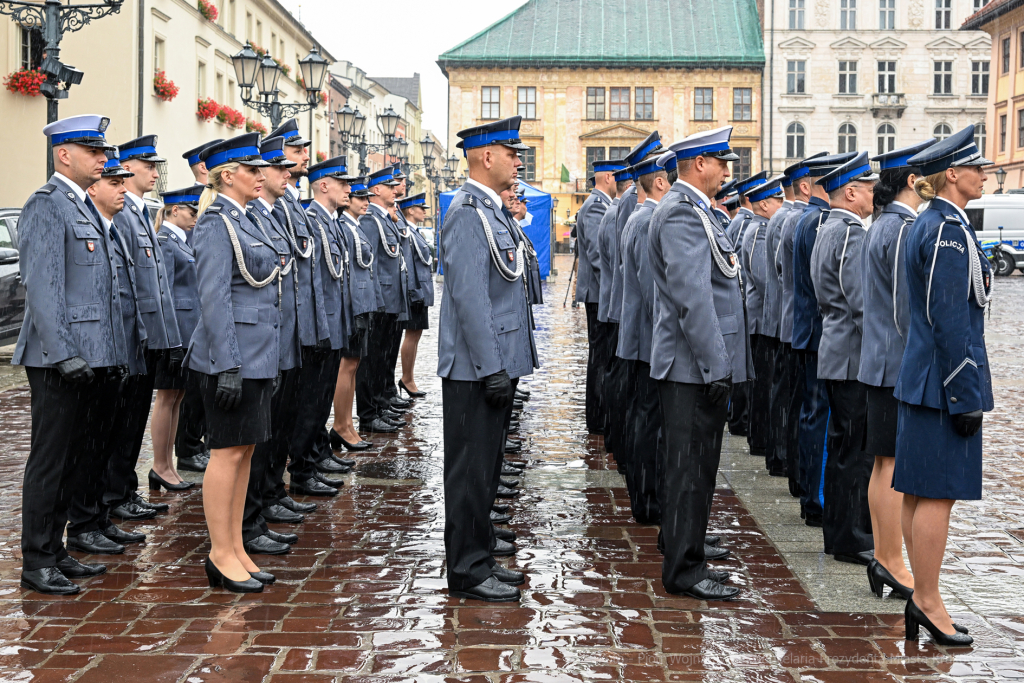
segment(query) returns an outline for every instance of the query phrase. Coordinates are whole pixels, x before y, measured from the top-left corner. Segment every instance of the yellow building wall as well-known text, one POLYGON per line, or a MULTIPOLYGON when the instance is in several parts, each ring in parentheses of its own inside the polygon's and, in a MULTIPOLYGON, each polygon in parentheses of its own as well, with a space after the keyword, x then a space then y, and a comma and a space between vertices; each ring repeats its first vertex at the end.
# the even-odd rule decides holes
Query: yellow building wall
POLYGON ((985 193, 993 193, 1000 187, 994 172, 1000 168, 1007 172, 1003 190, 1024 188, 1024 141, 1018 133, 1018 112, 1024 109, 1024 68, 1019 57, 1022 53, 1021 34, 1024 29, 1024 8, 1019 8, 1000 17, 995 21, 980 28, 992 36, 991 70, 994 76, 998 72, 997 88, 991 88, 986 119, 987 145, 987 157, 995 162, 995 166, 986 169, 988 179, 985 184, 985 193), (1010 73, 1002 74, 1002 41, 1005 37, 1010 39, 1010 73), (1007 117, 1005 144, 1001 149, 1000 136, 1000 118, 1003 114, 1007 117))

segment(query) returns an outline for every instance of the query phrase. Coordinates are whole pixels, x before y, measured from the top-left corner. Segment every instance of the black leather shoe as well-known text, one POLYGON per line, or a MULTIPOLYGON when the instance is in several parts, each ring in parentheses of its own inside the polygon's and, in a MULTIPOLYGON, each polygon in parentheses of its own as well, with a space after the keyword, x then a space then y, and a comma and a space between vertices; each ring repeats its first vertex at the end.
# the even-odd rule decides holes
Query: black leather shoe
POLYGON ((522 470, 511 466, 507 464, 502 464, 501 476, 517 476, 521 474, 522 470))
POLYGON ((513 401, 513 409, 516 410, 522 410, 524 406, 524 405, 523 401, 517 399, 513 401))
POLYGON ((345 482, 339 479, 332 479, 320 472, 315 472, 314 476, 318 481, 327 486, 332 488, 339 489, 343 486, 345 482))
POLYGON ((716 535, 706 535, 704 543, 708 546, 718 546, 721 540, 721 537, 716 535))
POLYGON ((479 585, 463 590, 450 590, 449 594, 453 597, 457 597, 488 602, 514 602, 520 600, 520 593, 519 589, 501 582, 492 575, 479 585))
POLYGON ((508 512, 510 508, 510 505, 503 504, 493 503, 491 507, 491 511, 503 514, 508 512))
POLYGON ((954 625, 954 633, 947 634, 938 629, 911 598, 907 603, 905 610, 905 636, 907 640, 918 640, 920 626, 924 626, 928 631, 937 645, 959 647, 967 646, 973 644, 973 638, 960 630, 954 625))
POLYGON ((279 533, 273 530, 267 530, 264 535, 274 541, 279 543, 283 543, 289 545, 293 545, 298 542, 299 538, 296 534, 288 533, 279 533))
POLYGON ((179 457, 177 460, 177 469, 181 470, 199 472, 203 472, 206 470, 208 462, 200 455, 188 457, 179 457))
POLYGON ((319 472, 327 474, 343 474, 351 472, 351 467, 342 465, 336 462, 331 458, 327 457, 315 464, 315 467, 319 472))
POLYGON ((511 419, 509 425, 510 429, 514 428, 518 429, 521 425, 520 421, 517 419, 511 419))
POLYGON ((805 525, 810 527, 821 528, 823 527, 823 521, 821 515, 807 515, 804 521, 805 525))
POLYGON ((57 564, 57 569, 67 578, 86 578, 103 574, 107 572, 107 567, 102 564, 86 564, 79 562, 75 557, 67 556, 57 564))
POLYGON ((251 577, 259 582, 264 585, 270 585, 276 582, 276 578, 273 574, 266 572, 258 571, 260 572, 250 572, 251 577))
POLYGON ((516 541, 516 535, 513 530, 496 527, 494 527, 494 532, 497 539, 509 542, 510 543, 516 541))
POLYGON ((791 497, 800 498, 802 495, 802 489, 798 481, 794 479, 788 479, 788 486, 791 497))
POLYGON ((116 517, 124 521, 137 521, 153 519, 157 514, 156 510, 148 509, 140 507, 131 500, 113 508, 110 512, 110 516, 116 517))
POLYGON ((393 418, 385 414, 378 417, 377 420, 378 420, 396 429, 400 429, 406 426, 405 421, 399 418, 393 418))
POLYGON ((347 451, 360 451, 369 449, 373 445, 369 442, 361 440, 355 443, 350 443, 343 439, 332 427, 329 431, 329 436, 330 444, 333 450, 340 450, 344 447, 347 451))
POLYGON ((407 409, 412 406, 412 402, 408 400, 395 396, 390 399, 389 403, 391 408, 396 408, 407 409))
POLYGON ((106 528, 101 529, 100 533, 111 541, 121 544, 136 543, 140 543, 146 541, 146 534, 138 532, 132 532, 121 529, 114 524, 110 524, 106 528))
POLYGON ((56 595, 71 595, 76 594, 80 591, 80 587, 72 582, 56 567, 46 567, 41 569, 22 571, 20 583, 21 587, 45 594, 56 595))
POLYGON ((517 488, 521 482, 517 479, 512 479, 504 477, 499 477, 500 485, 512 489, 517 488))
POLYGON ((413 391, 408 389, 402 380, 398 380, 399 396, 403 391, 412 399, 417 398, 421 398, 426 396, 426 392, 422 391, 413 391))
POLYGON ((275 541, 264 535, 262 535, 244 543, 244 548, 247 553, 251 554, 274 555, 281 555, 286 554, 291 550, 288 544, 275 541))
POLYGON ((303 515, 287 508, 280 504, 276 504, 263 508, 262 513, 263 518, 269 522, 275 523, 296 524, 304 522, 305 518, 303 515))
POLYGON ((728 571, 720 570, 712 570, 708 569, 708 578, 715 582, 720 584, 724 583, 730 579, 730 575, 728 571))
POLYGON ((278 504, 291 511, 306 514, 314 512, 317 508, 316 503, 299 503, 286 495, 278 501, 278 504))
POLYGON ((516 490, 500 485, 499 486, 496 495, 500 498, 514 498, 520 496, 520 491, 516 490))
POLYGON ((530 397, 529 393, 521 391, 517 389, 515 392, 515 399, 522 401, 529 401, 530 397))
POLYGON ((867 566, 875 559, 872 551, 860 551, 862 552, 850 553, 837 553, 833 555, 835 560, 842 562, 867 566))
POLYGON ((408 407, 404 407, 398 406, 390 405, 385 407, 384 413, 392 417, 401 417, 408 411, 408 407))
POLYGON ((131 502, 135 503, 138 507, 145 509, 150 509, 156 511, 158 514, 169 511, 169 505, 165 503, 152 503, 141 498, 138 493, 133 491, 131 495, 131 502))
POLYGON ((511 435, 518 434, 520 431, 520 427, 518 423, 514 424, 510 424, 508 431, 508 434, 511 435))
POLYGON ((66 547, 70 550, 74 550, 90 554, 122 554, 125 550, 125 546, 111 540, 98 531, 84 533, 74 536, 68 536, 66 547))
POLYGON ((508 585, 517 586, 525 583, 525 576, 523 572, 509 569, 499 564, 495 564, 492 568, 491 576, 501 582, 508 585))
POLYGON ((892 574, 880 563, 876 560, 872 559, 867 568, 867 575, 870 588, 877 598, 882 598, 884 593, 884 587, 888 584, 892 589, 891 597, 901 597, 904 599, 909 599, 913 593, 912 589, 898 582, 892 574))
POLYGON ((297 495, 307 495, 328 497, 332 497, 338 495, 338 489, 325 484, 315 477, 313 477, 301 482, 291 482, 290 488, 290 492, 297 495))
POLYGON ((503 524, 509 522, 512 518, 508 515, 503 513, 499 513, 492 510, 490 513, 490 521, 494 524, 503 524))
POLYGON ((722 585, 708 578, 683 591, 681 594, 703 600, 715 601, 724 600, 731 600, 739 594, 740 590, 738 587, 722 585))
POLYGON ((244 581, 234 581, 224 576, 216 567, 208 557, 205 564, 205 569, 209 584, 211 588, 222 587, 232 592, 239 593, 254 593, 263 591, 264 585, 252 577, 244 581))
POLYGON ((515 545, 499 538, 497 539, 494 547, 491 552, 492 557, 513 556, 517 551, 517 549, 515 545))
POLYGON ((522 446, 521 442, 509 440, 507 439, 505 443, 504 450, 505 453, 517 453, 522 450, 522 446))
POLYGON ((341 458, 333 454, 329 454, 328 458, 339 465, 346 467, 351 468, 355 467, 356 461, 351 459, 347 459, 341 458))
POLYGON ((184 481, 178 484, 174 484, 167 481, 162 478, 151 468, 148 474, 148 482, 150 490, 159 492, 162 487, 169 491, 180 491, 187 490, 193 487, 195 483, 184 481))
POLYGON ((707 560, 720 560, 729 557, 731 553, 731 551, 727 549, 718 547, 709 546, 705 544, 704 548, 705 558, 707 560))
POLYGON ((385 422, 379 418, 377 418, 367 424, 360 424, 360 431, 375 433, 394 433, 398 431, 397 428, 385 422))

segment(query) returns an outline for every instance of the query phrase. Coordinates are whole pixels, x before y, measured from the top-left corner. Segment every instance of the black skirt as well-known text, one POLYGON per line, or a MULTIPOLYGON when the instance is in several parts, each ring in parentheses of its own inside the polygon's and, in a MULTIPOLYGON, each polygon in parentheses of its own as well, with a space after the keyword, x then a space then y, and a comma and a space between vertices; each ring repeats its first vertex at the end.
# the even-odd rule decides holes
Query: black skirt
POLYGON ((211 449, 257 444, 269 441, 271 437, 271 399, 273 395, 273 379, 243 379, 241 403, 229 412, 218 407, 216 400, 218 377, 197 372, 199 390, 202 396, 206 419, 206 431, 207 447, 211 449))
POLYGON ((429 329, 429 320, 428 307, 421 302, 411 303, 409 315, 409 320, 403 323, 404 329, 413 330, 424 330, 429 329))
POLYGON ((186 381, 183 368, 181 368, 176 372, 172 372, 169 367, 170 361, 170 355, 169 351, 161 350, 156 365, 154 383, 154 388, 158 390, 184 390, 186 387, 186 381))
POLYGON ((895 457, 898 426, 899 403, 894 394, 894 389, 890 387, 881 387, 867 386, 867 399, 866 426, 863 442, 863 450, 867 453, 874 456, 895 457))
POLYGON ((340 351, 343 358, 362 358, 366 356, 368 351, 368 336, 365 329, 357 329, 349 338, 345 348, 340 351))

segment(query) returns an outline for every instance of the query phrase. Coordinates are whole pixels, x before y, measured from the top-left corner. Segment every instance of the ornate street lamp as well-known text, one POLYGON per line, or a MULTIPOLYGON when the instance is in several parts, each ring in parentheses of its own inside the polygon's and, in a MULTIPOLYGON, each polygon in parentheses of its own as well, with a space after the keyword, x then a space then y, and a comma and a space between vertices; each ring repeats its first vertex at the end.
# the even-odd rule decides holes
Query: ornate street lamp
POLYGON ((307 56, 299 60, 299 69, 307 95, 307 101, 315 105, 320 92, 323 88, 328 71, 329 62, 320 55, 318 48, 314 45, 307 56))
POLYGON ((319 103, 319 98, 326 79, 328 62, 320 55, 318 47, 314 45, 308 55, 299 61, 299 68, 306 94, 306 103, 281 103, 278 85, 282 69, 269 53, 261 57, 248 42, 241 51, 232 57, 232 61, 243 104, 261 114, 270 118, 272 128, 278 128, 285 117, 290 118, 305 111, 312 111, 319 103), (260 94, 254 97, 254 89, 260 94))
POLYGON ((1003 193, 1003 187, 1006 177, 1008 174, 1004 168, 1000 167, 1000 168, 996 170, 995 174, 999 187, 999 194, 1003 193))

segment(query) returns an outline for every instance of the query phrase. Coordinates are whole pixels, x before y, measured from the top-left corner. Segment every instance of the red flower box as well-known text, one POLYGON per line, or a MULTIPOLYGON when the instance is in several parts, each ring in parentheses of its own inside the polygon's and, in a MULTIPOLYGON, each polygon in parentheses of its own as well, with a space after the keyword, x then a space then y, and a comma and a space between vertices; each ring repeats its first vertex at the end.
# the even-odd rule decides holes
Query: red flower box
POLYGON ((316 158, 318 163, 321 163, 327 160, 327 156, 325 152, 321 151, 317 151, 319 152, 316 152, 316 158))
POLYGON ((162 100, 168 102, 172 101, 177 95, 180 89, 174 82, 167 78, 164 71, 160 70, 155 73, 153 85, 155 94, 162 100))
POLYGON ((204 18, 211 22, 216 22, 219 15, 219 12, 215 4, 209 0, 198 0, 198 9, 204 18))
POLYGON ((199 98, 196 112, 198 117, 204 121, 208 122, 217 117, 221 107, 220 105, 210 98, 200 99, 199 98))
POLYGON ((261 123, 257 121, 250 119, 246 119, 245 127, 246 133, 257 132, 264 136, 268 133, 268 129, 261 123))
POLYGON ((233 129, 242 129, 246 124, 245 116, 240 112, 230 107, 222 105, 216 115, 217 120, 222 123, 233 129))
POLYGON ((24 69, 13 72, 4 78, 4 85, 7 90, 15 94, 19 94, 34 97, 40 94, 40 85, 46 80, 46 76, 39 69, 24 69))

